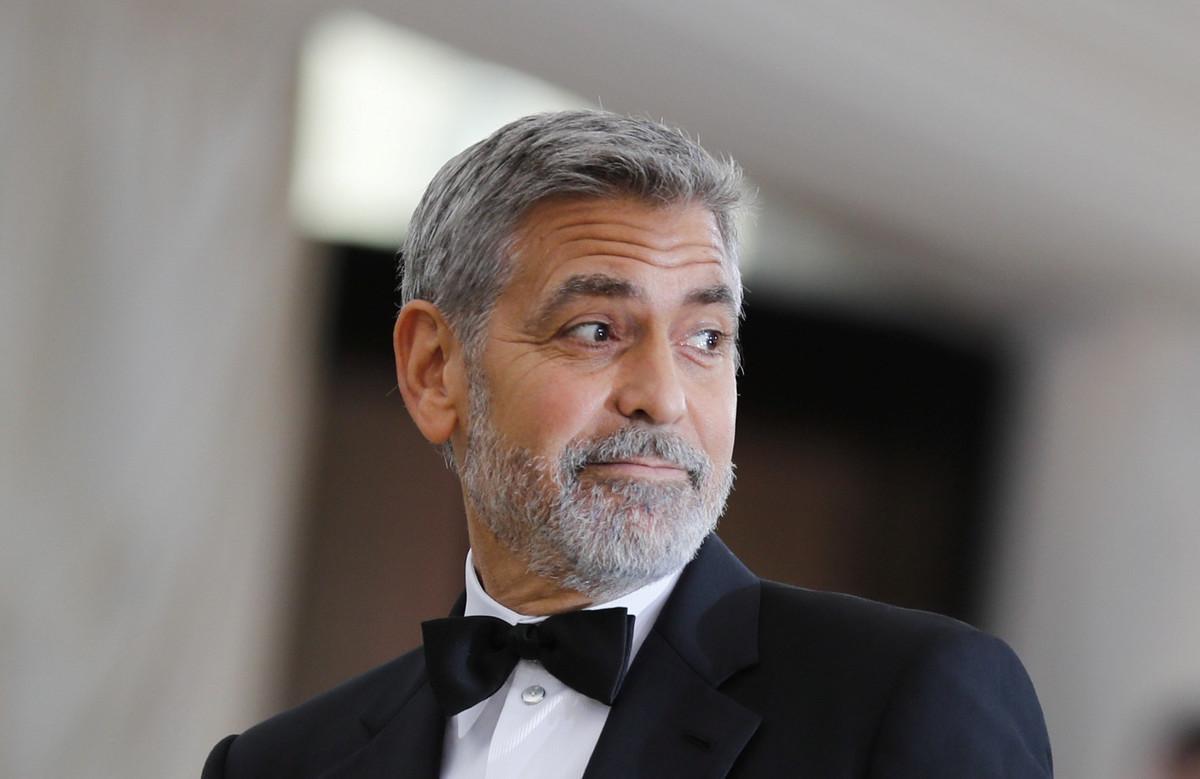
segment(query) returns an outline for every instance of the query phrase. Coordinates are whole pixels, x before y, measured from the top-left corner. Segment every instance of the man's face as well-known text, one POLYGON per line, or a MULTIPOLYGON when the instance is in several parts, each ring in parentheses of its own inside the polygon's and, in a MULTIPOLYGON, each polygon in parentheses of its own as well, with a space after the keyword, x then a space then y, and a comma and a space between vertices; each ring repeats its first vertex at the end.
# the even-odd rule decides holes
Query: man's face
POLYGON ((700 204, 654 207, 634 200, 576 199, 546 201, 530 211, 517 233, 514 276, 496 304, 479 364, 472 366, 472 398, 462 474, 469 512, 536 573, 595 597, 616 596, 671 571, 688 560, 721 514, 731 483, 736 402, 735 355, 737 282, 725 259, 713 215, 700 204))

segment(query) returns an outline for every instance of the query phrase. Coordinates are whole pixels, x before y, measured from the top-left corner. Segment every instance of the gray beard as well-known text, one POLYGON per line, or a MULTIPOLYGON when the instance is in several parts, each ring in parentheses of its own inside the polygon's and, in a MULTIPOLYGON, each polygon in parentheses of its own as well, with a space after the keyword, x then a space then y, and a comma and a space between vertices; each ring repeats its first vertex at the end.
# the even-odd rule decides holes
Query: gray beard
POLYGON ((630 426, 598 439, 571 441, 556 462, 507 443, 491 424, 484 400, 475 404, 460 479, 475 517, 511 552, 526 563, 529 571, 599 602, 619 597, 664 576, 692 560, 706 536, 715 529, 733 485, 733 464, 716 470, 705 454, 675 434, 642 426, 630 426), (659 458, 687 470, 688 480, 654 481, 624 478, 596 478, 587 471, 587 464, 642 456, 659 458))

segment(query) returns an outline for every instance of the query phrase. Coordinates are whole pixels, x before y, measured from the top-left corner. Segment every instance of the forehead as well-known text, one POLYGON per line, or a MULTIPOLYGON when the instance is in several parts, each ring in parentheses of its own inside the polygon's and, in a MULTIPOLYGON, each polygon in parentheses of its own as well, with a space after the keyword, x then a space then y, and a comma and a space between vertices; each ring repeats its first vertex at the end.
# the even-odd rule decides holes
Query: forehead
POLYGON ((717 280, 736 288, 736 276, 728 262, 715 217, 704 205, 692 202, 658 205, 630 198, 579 198, 542 201, 529 211, 517 226, 512 255, 515 265, 506 296, 528 296, 535 299, 564 278, 583 273, 602 272, 624 277, 686 285, 706 280, 710 284, 717 280))

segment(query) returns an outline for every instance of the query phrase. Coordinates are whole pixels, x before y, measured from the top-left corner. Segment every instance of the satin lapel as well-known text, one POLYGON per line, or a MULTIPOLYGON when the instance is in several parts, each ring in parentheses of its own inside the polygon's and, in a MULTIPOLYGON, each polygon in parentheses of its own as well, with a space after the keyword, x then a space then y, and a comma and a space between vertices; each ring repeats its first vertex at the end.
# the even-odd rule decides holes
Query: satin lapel
POLYGON ((607 720, 585 774, 585 779, 680 776, 713 779, 726 776, 760 723, 762 717, 724 694, 718 688, 733 674, 756 663, 760 582, 715 536, 710 536, 682 576, 632 665, 607 720))
POLYGON ((670 776, 685 776, 691 779, 715 779, 725 776, 758 726, 761 718, 715 689, 687 665, 659 635, 652 633, 643 645, 612 709, 584 775, 584 779, 608 779, 612 777, 657 779, 670 776))
MULTIPOLYGON (((362 723, 370 735, 366 744, 332 769, 320 775, 320 779, 438 779, 440 774, 446 719, 428 682, 423 651, 419 649, 406 658, 413 664, 405 667, 403 679, 381 693, 379 697, 361 716, 362 723)), ((451 616, 462 616, 466 598, 462 593, 451 610, 451 616)))
POLYGON ((418 685, 396 709, 394 701, 384 698, 363 717, 364 723, 374 734, 367 744, 343 762, 321 775, 321 779, 434 779, 439 776, 446 721, 422 672, 418 685))

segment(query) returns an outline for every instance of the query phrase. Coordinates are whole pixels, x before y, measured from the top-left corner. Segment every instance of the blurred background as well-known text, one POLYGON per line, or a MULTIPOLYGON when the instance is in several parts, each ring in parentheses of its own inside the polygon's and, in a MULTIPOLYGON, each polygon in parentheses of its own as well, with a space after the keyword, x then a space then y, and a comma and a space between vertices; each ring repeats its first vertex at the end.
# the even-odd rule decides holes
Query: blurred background
POLYGON ((408 421, 389 363, 395 255, 415 200, 442 161, 508 120, 533 111, 588 105, 664 119, 744 165, 760 204, 745 226, 748 302, 737 450, 738 482, 721 535, 762 576, 948 613, 1002 635, 1025 660, 1045 707, 1059 777, 1166 777, 1175 753, 1195 759, 1200 676, 1200 7, 1185 1, 1047 0, 747 3, 411 0, 346 5, 318 0, 5 1, 0 10, 0 777, 192 777, 217 739, 415 645, 420 620, 443 615, 460 589, 466 541, 457 483, 408 421))

